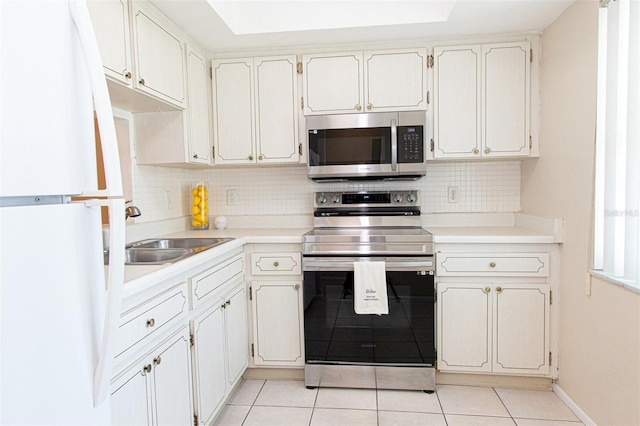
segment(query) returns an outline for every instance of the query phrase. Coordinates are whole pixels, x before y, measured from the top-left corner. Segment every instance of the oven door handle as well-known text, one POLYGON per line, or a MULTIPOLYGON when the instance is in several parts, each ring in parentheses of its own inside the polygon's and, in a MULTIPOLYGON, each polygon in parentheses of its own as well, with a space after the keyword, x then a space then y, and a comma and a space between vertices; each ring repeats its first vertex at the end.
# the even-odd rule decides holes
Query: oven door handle
POLYGON ((353 262, 380 261, 385 261, 385 270, 392 271, 424 271, 432 275, 435 268, 433 258, 419 260, 406 258, 372 257, 350 258, 303 258, 303 271, 325 271, 329 270, 338 271, 354 271, 353 262))

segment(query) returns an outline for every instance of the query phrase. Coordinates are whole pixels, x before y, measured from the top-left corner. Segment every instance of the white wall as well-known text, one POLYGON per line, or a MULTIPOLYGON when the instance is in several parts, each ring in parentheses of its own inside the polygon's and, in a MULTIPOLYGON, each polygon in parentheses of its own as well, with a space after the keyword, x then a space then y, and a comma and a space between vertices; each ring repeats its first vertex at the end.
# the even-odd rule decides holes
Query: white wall
POLYGON ((590 232, 596 105, 597 32, 598 5, 596 0, 579 0, 543 32, 542 44, 541 121, 541 159, 523 161, 521 202, 524 212, 543 216, 564 218, 565 236, 561 251, 561 276, 559 302, 559 386, 599 425, 640 425, 640 294, 594 279, 590 297, 585 293, 585 277, 589 264, 589 238, 590 232))

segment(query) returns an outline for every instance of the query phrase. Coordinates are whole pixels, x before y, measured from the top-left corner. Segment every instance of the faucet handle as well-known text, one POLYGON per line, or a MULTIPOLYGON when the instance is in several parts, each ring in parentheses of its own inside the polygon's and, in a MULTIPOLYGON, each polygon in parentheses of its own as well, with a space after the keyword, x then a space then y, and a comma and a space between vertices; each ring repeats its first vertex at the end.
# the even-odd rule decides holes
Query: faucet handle
POLYGON ((131 203, 133 201, 131 200, 127 200, 126 199, 125 204, 131 203))

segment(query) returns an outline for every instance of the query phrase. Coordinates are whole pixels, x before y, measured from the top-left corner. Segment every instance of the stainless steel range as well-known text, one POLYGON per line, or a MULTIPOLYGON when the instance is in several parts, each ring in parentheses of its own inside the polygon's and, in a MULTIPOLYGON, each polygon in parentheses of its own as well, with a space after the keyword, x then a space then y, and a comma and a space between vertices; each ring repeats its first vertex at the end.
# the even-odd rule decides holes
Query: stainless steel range
POLYGON ((307 387, 343 387, 422 390, 431 393, 435 388, 435 339, 434 256, 432 236, 420 227, 420 205, 418 191, 393 191, 389 192, 321 192, 315 194, 314 229, 303 237, 305 347, 305 383, 307 387), (388 314, 376 315, 355 314, 354 305, 354 265, 361 262, 384 262, 384 276, 388 305, 388 314))

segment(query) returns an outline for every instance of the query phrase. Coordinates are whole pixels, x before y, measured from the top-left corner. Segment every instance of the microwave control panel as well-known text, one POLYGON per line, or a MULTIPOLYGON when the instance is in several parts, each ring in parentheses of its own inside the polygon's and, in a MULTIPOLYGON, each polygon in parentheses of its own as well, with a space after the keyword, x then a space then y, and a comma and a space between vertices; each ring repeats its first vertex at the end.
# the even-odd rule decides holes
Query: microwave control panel
POLYGON ((398 159, 398 163, 422 163, 424 160, 424 139, 423 126, 397 126, 398 159))

